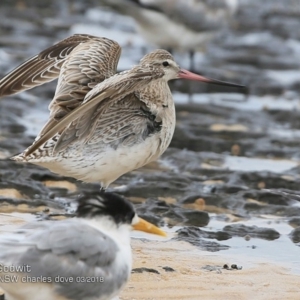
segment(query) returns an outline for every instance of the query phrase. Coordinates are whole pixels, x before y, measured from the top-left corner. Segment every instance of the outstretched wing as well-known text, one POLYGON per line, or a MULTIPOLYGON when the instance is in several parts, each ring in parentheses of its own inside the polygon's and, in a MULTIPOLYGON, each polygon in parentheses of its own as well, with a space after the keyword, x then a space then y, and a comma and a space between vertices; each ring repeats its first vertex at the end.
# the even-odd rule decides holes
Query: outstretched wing
POLYGON ((15 69, 0 81, 0 97, 17 93, 34 87, 53 80, 59 77, 59 79, 54 98, 49 106, 50 112, 50 117, 48 122, 46 123, 39 136, 43 135, 50 128, 71 111, 81 104, 87 93, 97 84, 116 73, 117 66, 121 52, 121 48, 118 43, 109 39, 105 38, 82 34, 76 34, 48 48, 30 59, 15 69))
POLYGON ((59 76, 61 66, 70 53, 80 44, 97 38, 89 35, 77 34, 69 37, 46 49, 28 60, 16 68, 3 78, 0 81, 0 97, 6 96, 18 93, 22 91, 27 90, 51 81, 55 79, 59 76))
POLYGON ((103 122, 102 117, 109 107, 121 100, 132 94, 137 90, 148 84, 151 80, 160 78, 164 75, 163 71, 159 72, 152 72, 148 69, 144 70, 138 66, 128 71, 111 77, 99 84, 92 90, 87 95, 83 103, 63 117, 58 123, 50 126, 48 131, 36 139, 35 143, 25 151, 24 155, 28 156, 41 146, 48 140, 56 134, 61 133, 60 138, 57 143, 56 150, 60 148, 60 144, 63 143, 63 147, 65 147, 75 139, 81 140, 83 143, 87 143, 92 137, 99 122, 103 122))
POLYGON ((100 37, 93 37, 89 36, 89 40, 79 44, 65 60, 61 68, 58 83, 54 97, 49 106, 50 112, 50 118, 40 133, 41 136, 48 131, 55 124, 66 115, 82 103, 87 93, 99 83, 115 74, 120 56, 121 52, 121 48, 118 43, 109 39, 100 37))

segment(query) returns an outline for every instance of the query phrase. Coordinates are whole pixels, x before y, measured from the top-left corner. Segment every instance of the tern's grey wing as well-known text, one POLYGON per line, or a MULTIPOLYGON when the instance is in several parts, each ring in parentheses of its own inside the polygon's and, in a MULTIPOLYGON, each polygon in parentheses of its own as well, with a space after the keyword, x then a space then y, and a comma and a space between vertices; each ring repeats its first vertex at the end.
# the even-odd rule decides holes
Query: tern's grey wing
POLYGON ((30 271, 25 275, 36 278, 40 277, 47 278, 51 278, 50 282, 54 283, 57 292, 65 297, 73 299, 85 299, 107 294, 111 294, 113 290, 120 288, 127 279, 129 271, 129 266, 125 264, 123 266, 116 266, 116 258, 120 250, 114 241, 108 236, 78 220, 74 219, 60 222, 52 222, 52 226, 40 231, 33 230, 32 235, 27 237, 24 241, 17 242, 0 243, 1 248, 0 261, 6 265, 8 261, 14 265, 23 265, 30 266, 30 271), (65 282, 57 282, 56 277, 58 276, 65 282), (11 249, 4 255, 2 249, 11 249), (23 250, 19 252, 19 248, 23 250))
POLYGON ((104 260, 109 263, 114 260, 116 254, 117 248, 115 244, 110 238, 99 231, 89 226, 77 219, 70 219, 63 221, 53 221, 35 222, 21 228, 16 232, 0 238, 1 249, 0 256, 0 261, 7 259, 12 255, 14 249, 17 249, 18 246, 22 247, 35 248, 40 251, 45 250, 57 255, 62 255, 72 252, 76 253, 76 258, 86 260, 87 265, 95 265, 99 266, 103 265, 104 260), (4 248, 8 250, 10 246, 12 253, 9 251, 2 251, 4 248), (99 260, 99 253, 103 257, 99 260), (95 234, 95 238, 90 238, 95 234))
POLYGON ((8 74, 4 78, 0 80, 0 97, 14 94, 38 86, 56 79, 59 75, 61 66, 69 55, 78 45, 94 38, 93 36, 80 34, 76 34, 61 41, 38 54, 23 63, 8 74))
POLYGON ((65 139, 71 141, 75 140, 69 136, 74 137, 84 143, 88 142, 86 132, 89 131, 89 137, 93 135, 94 131, 97 126, 98 121, 101 122, 100 118, 102 113, 107 110, 109 106, 123 99, 137 90, 147 85, 151 80, 161 78, 164 74, 163 70, 158 70, 155 72, 137 66, 137 67, 130 70, 130 71, 118 74, 107 79, 103 82, 99 84, 92 90, 87 95, 82 104, 70 112, 55 125, 48 130, 43 136, 38 137, 34 144, 25 151, 25 156, 28 156, 56 134, 61 133, 59 141, 57 143, 58 150, 62 141, 66 147, 65 139))
POLYGON ((25 247, 33 245, 29 242, 27 246, 23 241, 30 237, 37 231, 45 230, 50 227, 51 227, 54 221, 44 221, 42 222, 34 222, 28 223, 18 229, 18 230, 11 233, 8 233, 4 235, 0 234, 0 263, 1 263, 6 255, 9 255, 11 250, 11 245, 16 244, 21 245, 22 242, 22 247, 25 247), (3 249, 5 248, 6 250, 3 249))

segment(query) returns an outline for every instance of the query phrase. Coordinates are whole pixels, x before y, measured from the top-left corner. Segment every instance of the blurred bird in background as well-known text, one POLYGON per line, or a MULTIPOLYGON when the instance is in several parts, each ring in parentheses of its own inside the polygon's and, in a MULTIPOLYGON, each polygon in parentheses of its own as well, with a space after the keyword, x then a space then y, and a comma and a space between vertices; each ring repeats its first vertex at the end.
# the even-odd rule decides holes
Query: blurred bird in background
POLYGON ((190 58, 190 68, 194 69, 195 65, 194 56, 196 51, 204 51, 206 44, 214 38, 220 32, 225 30, 231 25, 234 15, 238 8, 238 0, 100 0, 102 4, 111 8, 115 11, 130 16, 135 19, 139 33, 152 45, 166 49, 171 52, 177 51, 182 52, 189 52, 190 58))

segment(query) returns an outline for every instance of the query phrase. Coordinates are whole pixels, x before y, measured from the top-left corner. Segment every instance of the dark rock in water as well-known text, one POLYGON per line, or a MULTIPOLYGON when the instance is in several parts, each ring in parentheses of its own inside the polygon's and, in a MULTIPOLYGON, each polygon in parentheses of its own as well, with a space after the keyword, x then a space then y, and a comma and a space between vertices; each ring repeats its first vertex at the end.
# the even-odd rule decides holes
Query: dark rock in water
POLYGON ((295 206, 277 205, 267 205, 254 202, 244 203, 244 208, 248 213, 261 215, 262 214, 267 214, 279 216, 290 217, 299 216, 300 214, 300 207, 295 206))
POLYGON ((136 207, 138 214, 151 222, 158 224, 162 218, 168 218, 178 223, 182 223, 187 225, 196 226, 206 226, 209 221, 209 216, 207 212, 186 209, 174 204, 169 204, 164 201, 159 200, 150 198, 146 200, 146 202, 141 204, 137 204, 136 207))
POLYGON ((178 213, 173 209, 171 209, 169 210, 163 214, 162 215, 163 218, 165 218, 169 219, 169 223, 172 225, 179 224, 177 225, 182 225, 185 219, 181 212, 180 213, 180 209, 178 209, 179 213, 178 213))
POLYGON ((254 226, 247 226, 243 224, 231 224, 233 225, 228 225, 223 228, 223 230, 233 236, 245 237, 246 235, 251 237, 254 238, 259 238, 267 240, 274 240, 279 238, 280 236, 279 232, 271 228, 265 228, 254 226))
POLYGON ((138 213, 139 217, 140 217, 149 222, 157 226, 162 226, 164 222, 163 222, 161 218, 153 214, 147 213, 141 214, 143 213, 138 213))
POLYGON ((275 205, 289 205, 290 199, 288 196, 278 192, 274 191, 260 191, 256 190, 256 191, 247 192, 244 194, 244 198, 248 198, 255 199, 262 202, 275 205))
POLYGON ((181 237, 187 236, 185 237, 192 236, 201 238, 216 239, 220 241, 223 240, 227 240, 231 238, 232 236, 226 232, 223 231, 211 232, 203 230, 197 227, 189 226, 191 227, 185 227, 177 231, 178 236, 183 236, 181 237))
MULTIPOLYGON (((257 191, 256 194, 257 195, 251 198, 257 199, 262 202, 270 204, 279 205, 288 205, 288 199, 284 199, 286 198, 281 195, 270 191, 257 191)), ((249 198, 254 194, 249 193, 248 195, 247 193, 243 196, 249 198)))
POLYGON ((207 238, 221 240, 226 240, 231 238, 231 235, 225 232, 208 232, 200 229, 196 227, 185 227, 183 228, 178 230, 177 233, 177 237, 174 239, 182 241, 186 241, 202 249, 207 251, 214 252, 222 250, 225 250, 229 248, 229 246, 220 244, 216 242, 206 241, 208 240, 204 240, 201 238, 207 238))
POLYGON ((33 180, 40 181, 54 181, 67 180, 71 182, 75 182, 77 181, 70 177, 64 177, 57 174, 52 173, 47 170, 43 168, 43 171, 37 173, 37 172, 31 174, 30 176, 33 180))
POLYGON ((7 127, 2 127, 2 129, 6 130, 14 134, 18 134, 23 133, 26 131, 26 127, 22 125, 18 124, 9 124, 11 125, 7 125, 7 127))
POLYGON ((167 266, 163 267, 162 268, 167 272, 174 272, 176 271, 172 268, 167 266))
POLYGON ((273 192, 275 192, 284 196, 288 199, 290 200, 290 204, 294 204, 296 201, 300 202, 300 191, 298 190, 292 190, 281 188, 279 189, 273 189, 273 192))
POLYGON ((244 186, 230 185, 224 185, 224 186, 219 188, 219 190, 225 193, 230 194, 234 194, 239 192, 242 191, 248 190, 248 187, 244 186))
POLYGON ((296 228, 289 234, 289 235, 291 239, 295 244, 299 244, 300 247, 300 226, 296 228))
POLYGON ((144 203, 136 205, 137 213, 142 217, 144 217, 150 221, 154 221, 155 224, 161 220, 161 218, 170 218, 173 222, 177 220, 177 223, 183 223, 187 225, 196 226, 201 226, 199 227, 206 226, 209 222, 209 216, 207 212, 193 210, 185 209, 177 205, 169 204, 164 201, 152 199, 149 199, 144 203))
POLYGON ((189 196, 180 201, 182 202, 180 203, 186 204, 190 204, 196 202, 194 201, 200 198, 205 199, 205 204, 210 205, 220 206, 221 204, 224 200, 224 195, 220 193, 216 194, 209 194, 202 192, 204 193, 200 194, 189 196))
POLYGON ((175 210, 176 206, 172 204, 169 204, 164 201, 156 199, 150 198, 143 203, 135 205, 138 215, 147 220, 151 222, 154 222, 154 224, 159 225, 163 224, 162 218, 170 218, 173 222, 178 223, 182 223, 184 219, 183 215, 179 212, 178 214, 175 210))
POLYGON ((288 222, 289 224, 290 225, 294 227, 296 227, 300 226, 300 217, 293 217, 291 218, 290 218, 288 222))
POLYGON ((132 269, 131 273, 141 273, 146 272, 151 273, 160 274, 160 272, 152 268, 140 267, 142 268, 136 268, 132 269))
POLYGON ((262 191, 252 191, 249 193, 245 193, 244 196, 246 198, 252 198, 261 200, 262 199, 266 200, 270 200, 275 203, 266 204, 263 200, 262 203, 254 202, 248 202, 244 204, 244 208, 248 211, 253 213, 266 214, 273 214, 279 216, 291 217, 300 215, 300 206, 291 205, 300 201, 300 192, 292 190, 284 189, 276 189, 278 190, 272 189, 274 190, 262 191))
POLYGON ((190 210, 186 210, 181 208, 180 210, 178 208, 178 213, 181 211, 182 214, 187 220, 184 221, 184 224, 188 226, 196 226, 201 227, 206 226, 209 222, 209 214, 206 212, 202 211, 190 210))
MULTIPOLYGON (((291 113, 289 111, 277 110, 271 110, 273 111, 269 111, 268 113, 273 119, 275 121, 278 123, 283 125, 287 123, 288 122, 292 129, 300 129, 300 112, 297 110, 296 110, 291 113)), ((293 141, 297 144, 299 144, 299 141, 293 141)))
POLYGON ((278 215, 284 216, 287 217, 292 217, 299 216, 300 214, 300 207, 296 206, 290 206, 288 207, 282 207, 282 210, 278 209, 277 214, 278 215))
POLYGON ((176 190, 178 196, 184 195, 189 188, 191 181, 189 178, 173 172, 163 172, 159 173, 146 173, 142 174, 143 182, 135 182, 129 185, 129 187, 123 194, 128 197, 143 197, 145 194, 148 197, 170 197, 174 196, 174 191, 176 190))
POLYGON ((148 212, 150 212, 156 215, 161 215, 166 212, 168 212, 171 208, 172 210, 172 206, 164 201, 156 199, 150 198, 143 203, 139 204, 136 205, 137 212, 140 214, 144 214, 148 212))
MULTIPOLYGON (((252 149, 256 146, 253 142, 254 139, 262 138, 266 135, 262 132, 254 132, 250 130, 246 132, 242 131, 232 131, 224 129, 215 131, 212 128, 215 122, 226 124, 239 123, 242 115, 244 119, 243 124, 249 124, 249 128, 253 127, 253 122, 249 118, 249 114, 240 111, 236 112, 229 108, 210 105, 209 106, 200 104, 198 105, 187 104, 185 105, 176 105, 178 123, 171 143, 171 147, 182 149, 187 149, 193 151, 211 152, 222 153, 231 149, 232 145, 239 141, 242 145, 242 151, 240 155, 245 153, 244 149, 252 149)), ((260 112, 252 112, 256 114, 258 120, 262 117, 260 112)))
MULTIPOLYGON (((247 183, 247 186, 254 188, 252 189, 257 189, 259 185, 259 184, 263 182, 265 186, 269 189, 277 189, 278 187, 293 190, 299 190, 300 181, 298 180, 292 181, 294 180, 288 180, 277 174, 276 174, 269 172, 245 172, 241 174, 241 180, 246 183, 247 183)), ((299 171, 299 169, 297 173, 298 175, 299 171)), ((300 148, 300 143, 299 146, 300 148)))

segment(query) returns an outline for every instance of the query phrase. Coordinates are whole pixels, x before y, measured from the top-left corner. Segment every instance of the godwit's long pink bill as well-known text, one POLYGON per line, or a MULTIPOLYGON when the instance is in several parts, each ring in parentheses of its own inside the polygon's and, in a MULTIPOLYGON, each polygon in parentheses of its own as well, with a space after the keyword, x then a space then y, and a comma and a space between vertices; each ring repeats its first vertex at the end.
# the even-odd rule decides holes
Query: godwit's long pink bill
POLYGON ((58 85, 53 99, 49 107, 50 111, 49 119, 32 145, 21 154, 12 158, 17 161, 28 162, 43 166, 56 173, 88 182, 100 182, 104 189, 112 182, 125 173, 138 168, 158 158, 167 148, 172 138, 175 127, 175 108, 171 92, 168 85, 169 80, 182 78, 210 83, 239 87, 239 85, 224 82, 203 77, 180 68, 174 60, 171 54, 164 50, 156 50, 143 57, 138 65, 127 71, 115 74, 121 51, 120 47, 116 42, 109 39, 85 35, 74 35, 43 51, 14 70, 0 81, 0 89, 7 95, 22 91, 52 80, 59 76, 58 85))
POLYGON ((181 69, 179 73, 178 72, 178 77, 181 78, 186 79, 199 81, 212 84, 227 86, 235 87, 240 88, 245 88, 245 86, 231 83, 218 80, 205 77, 191 72, 187 70, 181 69))

